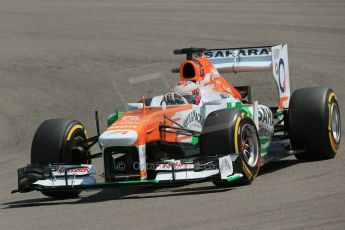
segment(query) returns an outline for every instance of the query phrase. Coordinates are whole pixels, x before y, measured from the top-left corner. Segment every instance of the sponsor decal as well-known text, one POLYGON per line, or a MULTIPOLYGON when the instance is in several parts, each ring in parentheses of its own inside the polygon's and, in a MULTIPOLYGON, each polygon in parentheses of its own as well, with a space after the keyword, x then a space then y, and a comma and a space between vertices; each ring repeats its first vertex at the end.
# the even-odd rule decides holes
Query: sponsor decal
POLYGON ((240 49, 223 50, 219 50, 207 51, 202 54, 207 58, 224 58, 238 56, 257 56, 270 55, 271 51, 271 48, 267 47, 268 48, 260 48, 240 49))
POLYGON ((276 62, 275 67, 275 71, 278 77, 278 82, 279 88, 282 93, 284 93, 286 89, 286 81, 285 66, 284 61, 281 57, 278 64, 276 62))
POLYGON ((270 131, 264 128, 260 127, 260 129, 258 133, 259 133, 259 136, 265 136, 269 137, 273 136, 273 133, 270 131))
POLYGON ((231 97, 231 96, 227 94, 223 94, 221 93, 220 95, 222 99, 226 99, 231 97))
POLYGON ((203 77, 205 73, 203 66, 200 62, 196 60, 196 61, 198 64, 200 68, 201 74, 200 72, 201 77, 203 77))
POLYGON ((193 111, 189 113, 183 123, 183 126, 189 129, 194 129, 192 128, 201 129, 202 126, 201 125, 203 118, 201 114, 196 112, 197 111, 193 111))
POLYGON ((232 162, 230 156, 231 155, 227 155, 227 156, 219 158, 219 168, 221 176, 221 179, 225 179, 233 173, 233 167, 232 162))
POLYGON ((142 179, 146 179, 147 177, 146 160, 146 145, 140 145, 138 146, 139 158, 140 175, 141 180, 142 179))
POLYGON ((278 49, 274 49, 273 55, 271 55, 275 58, 273 59, 278 59, 278 58, 280 54, 280 50, 278 49))
MULTIPOLYGON (((180 162, 181 161, 177 161, 173 163, 174 165, 174 169, 178 170, 180 169, 184 169, 193 168, 193 165, 192 164, 188 164, 180 162)), ((171 165, 167 163, 162 163, 164 164, 160 164, 162 170, 172 170, 172 166, 171 165)))
POLYGON ((265 123, 269 125, 273 125, 273 116, 271 110, 267 108, 263 107, 259 107, 259 112, 258 110, 259 117, 258 117, 260 122, 265 123))
POLYGON ((110 132, 105 135, 118 134, 122 134, 123 135, 128 133, 128 131, 112 131, 114 132, 110 132))
MULTIPOLYGON (((82 167, 78 168, 75 168, 67 171, 70 173, 87 173, 89 172, 89 168, 87 167, 82 167)), ((60 174, 64 174, 67 168, 65 167, 60 167, 58 171, 56 172, 60 174)))
MULTIPOLYGON (((146 170, 165 170, 169 171, 173 169, 172 168, 171 164, 165 163, 146 163, 145 166, 142 165, 143 168, 146 168, 146 170)), ((114 167, 114 169, 119 171, 123 171, 127 169, 135 170, 139 170, 141 169, 140 162, 136 162, 133 162, 133 164, 126 164, 123 162, 117 162, 114 167)), ((174 164, 174 168, 175 170, 188 169, 194 169, 194 165, 190 163, 183 163, 179 161, 174 161, 176 162, 171 162, 174 164)))

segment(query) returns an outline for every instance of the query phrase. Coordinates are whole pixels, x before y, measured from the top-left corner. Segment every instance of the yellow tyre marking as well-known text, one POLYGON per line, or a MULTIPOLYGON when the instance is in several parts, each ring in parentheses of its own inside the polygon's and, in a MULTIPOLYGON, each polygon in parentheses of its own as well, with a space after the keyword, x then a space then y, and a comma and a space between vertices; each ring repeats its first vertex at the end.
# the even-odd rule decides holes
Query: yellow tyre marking
POLYGON ((244 172, 248 178, 249 179, 251 179, 253 175, 250 170, 244 162, 242 162, 242 168, 244 172))
POLYGON ((329 116, 328 127, 328 131, 331 132, 331 128, 332 130, 331 125, 331 104, 328 103, 328 108, 329 116))
POLYGON ((333 151, 336 153, 337 147, 332 134, 332 129, 331 124, 332 120, 331 115, 331 105, 330 103, 333 97, 336 99, 336 96, 334 92, 332 92, 329 96, 328 101, 329 105, 328 103, 329 111, 329 121, 328 125, 329 135, 330 140, 333 151))
POLYGON ((336 98, 336 96, 334 92, 333 92, 329 95, 328 102, 330 103, 333 96, 336 98))
POLYGON ((238 132, 239 124, 242 118, 239 116, 236 121, 235 126, 234 138, 235 150, 236 153, 239 153, 238 138, 238 132))
POLYGON ((336 100, 336 96, 334 92, 333 92, 329 95, 328 99, 328 103, 329 117, 328 125, 329 137, 331 145, 332 148, 335 153, 336 153, 337 147, 332 134, 332 129, 331 125, 332 121, 331 112, 331 104, 330 104, 332 100, 333 96, 336 100))
POLYGON ((337 151, 336 153, 337 147, 333 139, 333 137, 331 133, 330 131, 329 136, 332 148, 336 155, 337 151))
POLYGON ((328 106, 329 116, 328 129, 330 133, 331 131, 331 104, 330 104, 333 97, 337 98, 336 97, 334 92, 332 92, 329 96, 328 101, 328 106))
POLYGON ((79 125, 76 125, 72 127, 67 136, 67 141, 70 141, 71 138, 73 133, 74 133, 75 130, 79 129, 83 129, 83 126, 79 125))
POLYGON ((88 137, 88 134, 86 129, 84 129, 84 133, 87 140, 88 137))

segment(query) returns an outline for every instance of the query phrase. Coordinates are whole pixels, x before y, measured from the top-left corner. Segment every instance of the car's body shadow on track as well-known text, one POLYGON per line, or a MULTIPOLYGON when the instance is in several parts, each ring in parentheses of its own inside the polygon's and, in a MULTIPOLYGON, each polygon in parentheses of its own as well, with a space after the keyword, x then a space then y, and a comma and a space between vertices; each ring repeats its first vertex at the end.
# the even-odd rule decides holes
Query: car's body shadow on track
POLYGON ((55 200, 55 199, 46 197, 40 198, 23 200, 5 203, 1 204, 7 206, 1 209, 18 208, 41 206, 55 205, 68 204, 77 204, 92 203, 103 202, 112 200, 127 199, 139 199, 182 196, 207 194, 225 192, 230 190, 234 188, 217 188, 213 186, 186 188, 171 189, 171 187, 164 188, 160 187, 150 186, 130 186, 132 187, 110 188, 105 188, 94 194, 76 199, 55 200))
POLYGON ((268 174, 284 168, 290 167, 299 163, 300 162, 296 159, 282 159, 284 160, 275 161, 277 162, 272 162, 268 163, 261 168, 259 172, 259 176, 262 175, 268 174))
MULTIPOLYGON (((226 192, 237 188, 234 186, 227 188, 218 188, 212 185, 208 186, 185 187, 177 186, 170 186, 166 187, 158 186, 134 186, 111 188, 105 188, 94 194, 76 199, 55 200, 51 198, 46 197, 3 203, 5 207, 1 209, 19 208, 43 206, 70 204, 78 204, 91 203, 104 202, 113 200, 134 199, 141 199, 165 197, 173 197, 193 195, 198 195, 215 193, 226 192)), ((270 163, 262 167, 260 171, 259 176, 298 164, 297 160, 286 159, 271 163, 270 163)))

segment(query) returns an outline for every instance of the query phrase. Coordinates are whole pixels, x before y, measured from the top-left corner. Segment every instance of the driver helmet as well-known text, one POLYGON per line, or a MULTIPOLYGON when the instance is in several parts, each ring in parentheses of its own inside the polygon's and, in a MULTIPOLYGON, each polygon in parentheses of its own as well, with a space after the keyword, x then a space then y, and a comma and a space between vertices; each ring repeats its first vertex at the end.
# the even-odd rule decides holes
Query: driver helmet
POLYGON ((191 81, 187 80, 182 80, 178 82, 177 82, 174 87, 174 91, 185 98, 189 104, 199 104, 201 97, 201 95, 199 87, 197 84, 191 81))

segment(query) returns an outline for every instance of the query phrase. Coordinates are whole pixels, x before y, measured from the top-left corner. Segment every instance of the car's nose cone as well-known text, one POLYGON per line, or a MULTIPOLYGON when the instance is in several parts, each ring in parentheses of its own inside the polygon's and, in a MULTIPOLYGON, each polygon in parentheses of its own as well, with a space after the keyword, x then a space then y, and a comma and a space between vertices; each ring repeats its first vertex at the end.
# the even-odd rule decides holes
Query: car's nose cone
POLYGON ((99 142, 103 148, 115 146, 129 146, 133 145, 136 141, 138 136, 137 132, 136 132, 132 130, 108 130, 101 134, 99 138, 99 142))

